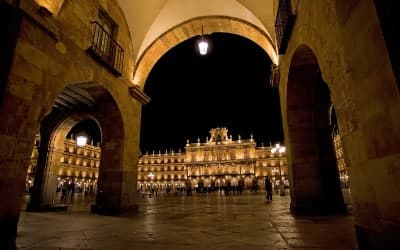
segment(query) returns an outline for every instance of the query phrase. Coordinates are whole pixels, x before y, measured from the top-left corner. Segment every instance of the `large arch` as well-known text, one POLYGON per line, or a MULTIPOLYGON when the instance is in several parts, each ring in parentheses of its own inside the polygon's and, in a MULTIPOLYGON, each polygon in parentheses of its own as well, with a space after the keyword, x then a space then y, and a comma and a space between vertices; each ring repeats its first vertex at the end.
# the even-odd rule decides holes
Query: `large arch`
POLYGON ((340 186, 339 178, 332 141, 329 111, 332 105, 329 88, 323 80, 317 60, 312 50, 305 45, 300 45, 295 51, 290 66, 287 87, 287 96, 286 113, 288 133, 287 133, 290 144, 290 155, 291 161, 290 170, 291 192, 291 209, 294 214, 315 214, 344 213, 346 210, 344 203, 340 186))
POLYGON ((143 88, 149 73, 157 61, 170 49, 176 45, 192 37, 198 36, 202 34, 202 28, 206 33, 221 32, 236 34, 247 38, 259 45, 269 56, 273 64, 278 64, 278 59, 274 43, 268 34, 258 27, 244 20, 226 16, 210 16, 195 18, 177 25, 163 34, 151 43, 144 51, 137 62, 133 77, 133 83, 141 88, 143 88))
POLYGON ((199 17, 216 16, 228 16, 237 19, 243 20, 256 26, 268 34, 274 40, 273 8, 274 4, 274 0, 226 0, 222 1, 204 0, 200 1, 194 0, 186 0, 183 2, 179 0, 153 0, 150 2, 142 0, 118 0, 118 4, 124 12, 132 37, 133 48, 136 53, 134 61, 138 62, 139 58, 143 56, 144 51, 155 41, 164 34, 175 27, 177 25, 199 17))
POLYGON ((40 139, 38 160, 36 168, 34 185, 33 188, 31 198, 27 207, 27 211, 39 211, 51 209, 51 208, 56 202, 56 190, 59 166, 61 158, 64 156, 64 142, 70 130, 78 123, 83 120, 90 119, 95 121, 100 128, 99 122, 93 116, 84 113, 80 114, 78 113, 52 112, 43 119, 40 129, 40 139))
POLYGON ((393 171, 398 165, 399 149, 399 115, 400 99, 382 31, 373 1, 360 1, 356 2, 334 1, 329 4, 321 2, 302 1, 295 9, 296 19, 285 54, 280 56, 280 89, 281 103, 286 144, 289 150, 288 159, 290 168, 291 162, 290 148, 292 143, 288 138, 289 130, 287 123, 286 103, 288 77, 293 55, 301 44, 307 44, 312 50, 318 60, 318 64, 321 70, 322 77, 328 84, 337 117, 338 126, 341 135, 344 154, 344 159, 349 171, 352 204, 354 209, 355 229, 360 249, 367 249, 398 248, 399 222, 398 210, 399 206, 399 186, 396 184, 399 176, 398 171, 393 171))
POLYGON ((39 7, 34 1, 23 1, 20 6, 14 8, 15 12, 24 11, 23 20, 18 27, 19 34, 14 53, 0 108, 0 115, 4 118, 0 126, 0 191, 10 193, 10 199, 0 201, 0 241, 14 246, 24 189, 24 182, 35 136, 46 116, 51 113, 55 99, 69 84, 78 87, 90 93, 98 104, 98 108, 103 111, 103 117, 98 114, 92 114, 102 125, 104 136, 102 146, 108 151, 119 154, 106 153, 100 163, 109 166, 102 176, 104 195, 102 206, 102 213, 117 213, 136 208, 136 198, 137 164, 139 152, 140 117, 142 101, 136 92, 135 98, 129 88, 134 62, 132 44, 124 16, 113 0, 91 4, 87 3, 80 9, 82 3, 74 1, 66 1, 56 17, 38 11, 39 7), (90 38, 87 34, 91 21, 96 18, 100 7, 109 13, 119 25, 119 42, 125 49, 126 61, 120 77, 114 75, 86 53, 90 38), (75 11, 78 7, 82 18, 77 19, 75 11))

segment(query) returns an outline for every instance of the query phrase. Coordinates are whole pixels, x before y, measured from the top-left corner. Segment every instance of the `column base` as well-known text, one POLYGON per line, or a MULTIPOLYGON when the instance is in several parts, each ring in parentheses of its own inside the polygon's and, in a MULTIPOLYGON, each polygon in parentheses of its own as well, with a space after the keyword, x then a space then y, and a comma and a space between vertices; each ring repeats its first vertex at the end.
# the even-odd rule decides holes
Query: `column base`
POLYGON ((138 209, 138 205, 137 204, 133 204, 129 206, 125 206, 123 207, 119 205, 121 201, 117 200, 113 200, 111 194, 107 193, 101 191, 97 193, 96 198, 96 204, 92 205, 91 208, 91 213, 94 213, 102 215, 117 215, 133 213, 137 213, 138 209))
POLYGON ((360 225, 355 225, 355 229, 358 246, 359 250, 370 250, 393 249, 400 249, 400 225, 393 224, 391 225, 385 225, 381 231, 375 231, 371 229, 364 227, 360 225))
POLYGON ((292 201, 290 205, 290 210, 292 214, 303 216, 315 216, 324 215, 343 214, 347 214, 347 209, 346 204, 342 203, 340 204, 336 204, 321 202, 296 203, 292 201))
POLYGON ((1 216, 0 219, 0 243, 1 249, 9 250, 13 250, 17 249, 16 247, 17 227, 19 219, 19 216, 1 216))
POLYGON ((91 213, 95 213, 97 214, 109 216, 125 214, 136 213, 138 212, 138 206, 136 205, 130 206, 132 207, 123 208, 115 206, 110 206, 98 204, 93 204, 91 207, 91 213))

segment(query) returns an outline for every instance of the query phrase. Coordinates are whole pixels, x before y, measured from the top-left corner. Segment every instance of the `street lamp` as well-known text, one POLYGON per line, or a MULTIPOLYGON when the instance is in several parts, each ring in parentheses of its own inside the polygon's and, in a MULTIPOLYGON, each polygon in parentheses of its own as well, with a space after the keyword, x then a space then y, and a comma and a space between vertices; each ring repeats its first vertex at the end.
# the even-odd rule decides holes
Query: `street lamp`
POLYGON ((76 143, 78 147, 82 147, 86 146, 88 137, 87 136, 85 133, 82 132, 78 134, 76 138, 76 143))
POLYGON ((280 154, 284 153, 286 150, 287 149, 283 146, 280 146, 280 144, 276 144, 271 150, 271 153, 275 155, 275 153, 277 153, 278 163, 279 172, 279 176, 280 182, 279 181, 280 189, 280 195, 283 196, 285 195, 284 182, 283 182, 281 169, 280 162, 280 154))
POLYGON ((199 52, 201 56, 207 55, 209 47, 209 43, 208 40, 204 34, 203 28, 203 24, 202 27, 202 34, 199 39, 197 43, 199 52))

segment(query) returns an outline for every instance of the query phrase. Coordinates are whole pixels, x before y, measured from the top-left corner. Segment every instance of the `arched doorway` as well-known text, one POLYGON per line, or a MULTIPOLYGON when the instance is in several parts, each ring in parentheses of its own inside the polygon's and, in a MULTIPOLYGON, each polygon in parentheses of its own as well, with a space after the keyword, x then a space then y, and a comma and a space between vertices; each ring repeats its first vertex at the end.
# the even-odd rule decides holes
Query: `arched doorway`
MULTIPOLYGON (((41 139, 39 149, 39 154, 34 187, 30 203, 28 205, 27 210, 32 211, 38 211, 49 209, 56 203, 55 196, 59 175, 59 167, 64 159, 65 147, 64 143, 67 137, 72 135, 75 126, 81 122, 89 119, 96 123, 100 130, 102 151, 100 157, 100 163, 98 167, 98 178, 96 184, 97 194, 96 203, 92 208, 93 212, 108 214, 112 214, 119 213, 124 210, 132 209, 136 187, 132 185, 130 190, 123 187, 128 184, 121 179, 123 174, 128 175, 123 168, 124 128, 121 113, 114 99, 109 92, 99 84, 92 83, 86 84, 69 85, 58 95, 55 101, 51 112, 42 120, 40 130, 41 139), (124 199, 120 196, 121 192, 126 192, 124 199), (69 95, 69 102, 64 101, 69 95), (78 96, 85 96, 85 98, 79 98, 78 96), (71 91, 75 93, 71 95, 71 91)), ((133 173, 126 179, 132 178, 132 183, 134 183, 135 177, 133 173)), ((79 182, 78 178, 74 178, 73 182, 79 182)))
MULTIPOLYGON (((75 143, 77 136, 72 134, 77 128, 81 132, 85 132, 87 137, 90 133, 90 139, 92 140, 96 137, 95 141, 101 141, 101 131, 91 131, 94 127, 87 127, 86 131, 78 124, 90 124, 94 123, 99 130, 98 122, 88 114, 67 113, 61 113, 56 109, 53 110, 42 122, 40 132, 41 137, 39 142, 37 163, 31 200, 30 201, 27 208, 28 211, 37 211, 51 209, 73 199, 74 191, 83 190, 97 184, 98 170, 95 175, 91 168, 98 168, 98 164, 93 164, 82 160, 84 153, 89 153, 84 150, 84 145, 79 146, 75 143), (64 190, 68 191, 68 199, 64 197, 59 198, 57 192, 64 190), (94 178, 92 181, 86 178, 94 178)), ((100 157, 100 154, 93 157, 100 157)))
POLYGON ((289 159, 291 162, 289 170, 290 171, 291 193, 291 211, 295 214, 303 214, 308 215, 338 213, 346 213, 346 208, 343 199, 339 179, 338 171, 332 141, 331 130, 329 120, 329 109, 331 105, 330 91, 327 85, 323 80, 317 60, 313 52, 309 47, 303 45, 298 47, 293 56, 290 67, 287 88, 287 133, 290 149, 289 159))

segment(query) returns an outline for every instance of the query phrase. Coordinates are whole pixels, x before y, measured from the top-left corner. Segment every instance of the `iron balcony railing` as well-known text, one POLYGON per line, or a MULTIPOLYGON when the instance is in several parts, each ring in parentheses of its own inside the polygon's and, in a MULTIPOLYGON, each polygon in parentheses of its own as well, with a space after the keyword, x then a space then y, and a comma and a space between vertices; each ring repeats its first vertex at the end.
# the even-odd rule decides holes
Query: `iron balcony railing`
POLYGON ((91 24, 91 42, 90 46, 87 51, 92 56, 101 63, 116 76, 120 76, 122 75, 124 55, 124 50, 98 22, 94 21, 91 24))

